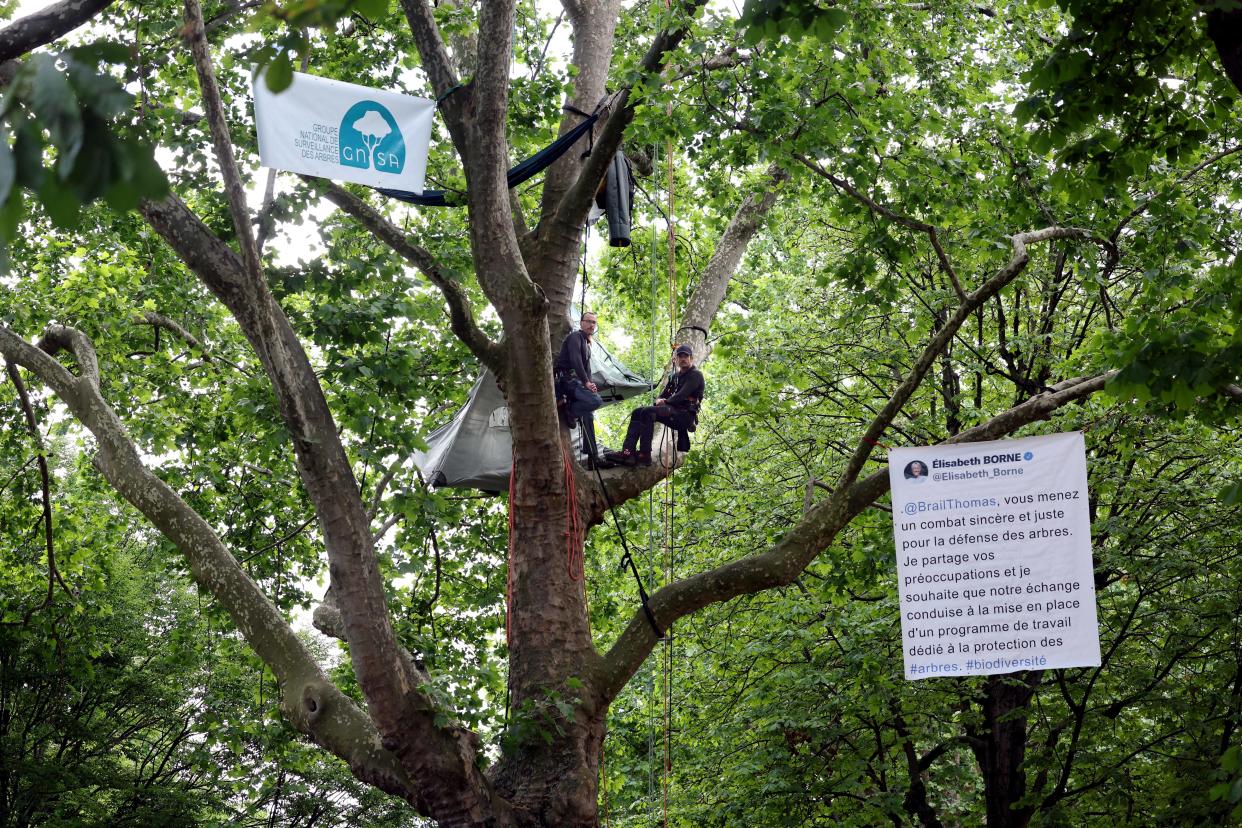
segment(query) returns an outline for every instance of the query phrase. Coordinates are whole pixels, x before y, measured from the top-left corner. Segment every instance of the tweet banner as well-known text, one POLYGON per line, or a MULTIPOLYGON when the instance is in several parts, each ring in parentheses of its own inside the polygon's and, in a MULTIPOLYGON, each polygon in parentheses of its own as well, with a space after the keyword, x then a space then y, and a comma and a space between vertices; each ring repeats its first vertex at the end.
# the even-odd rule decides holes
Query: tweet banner
POLYGON ((292 84, 280 93, 269 92, 261 74, 254 79, 255 112, 261 163, 269 167, 371 186, 421 193, 424 188, 427 159, 435 101, 294 72, 292 84))
POLYGON ((1084 440, 1081 433, 1066 433, 1015 440, 893 449, 888 453, 906 679, 1004 673, 1021 670, 1100 665, 1092 560, 1084 440))

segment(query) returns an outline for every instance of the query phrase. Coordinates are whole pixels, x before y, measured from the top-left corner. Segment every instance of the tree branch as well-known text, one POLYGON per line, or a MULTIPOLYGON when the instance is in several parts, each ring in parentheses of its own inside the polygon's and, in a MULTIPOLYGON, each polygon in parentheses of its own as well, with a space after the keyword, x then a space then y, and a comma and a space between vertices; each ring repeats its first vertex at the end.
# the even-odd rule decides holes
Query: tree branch
MULTIPOLYGON (((1242 144, 1240 144, 1213 154, 1178 178, 1178 183, 1183 184, 1187 182, 1201 171, 1223 159, 1242 151, 1242 144)), ((1120 221, 1109 236, 1109 240, 1116 244, 1121 233, 1128 224, 1145 212, 1153 204, 1153 198, 1148 196, 1120 221)))
POLYGON ((243 260, 248 271, 255 278, 261 278, 262 271, 258 247, 254 236, 252 222, 246 204, 245 193, 237 166, 225 113, 210 56, 199 0, 184 0, 186 23, 184 34, 192 53, 205 110, 213 140, 215 155, 223 177, 225 192, 243 260))
POLYGON ((92 342, 85 334, 75 329, 63 326, 54 326, 47 328, 38 344, 39 348, 52 358, 64 350, 71 353, 77 363, 81 378, 95 393, 99 391, 100 379, 96 353, 92 342))
POLYGON ((504 346, 489 339, 478 327, 467 295, 452 273, 442 266, 428 250, 412 242, 408 235, 363 200, 336 184, 304 175, 304 179, 319 186, 330 201, 355 218, 377 238, 419 270, 442 294, 448 307, 451 327, 454 333, 486 367, 499 377, 503 375, 505 352, 504 346))
MULTIPOLYGON (((594 150, 572 185, 551 211, 551 205, 545 205, 552 214, 543 233, 544 238, 572 238, 576 244, 578 229, 583 225, 595 192, 620 144, 623 132, 633 118, 636 104, 632 100, 632 87, 621 91, 611 105, 613 110, 596 141, 594 150)), ((659 75, 665 56, 678 47, 689 30, 683 27, 671 31, 663 30, 657 34, 640 63, 637 85, 650 78, 659 75)), ((693 16, 706 0, 688 0, 684 6, 683 13, 693 16)))
POLYGON ((933 225, 902 215, 880 204, 852 186, 849 182, 834 175, 825 170, 812 160, 800 154, 794 153, 793 157, 813 172, 827 180, 876 213, 913 230, 926 233, 937 256, 941 267, 948 277, 955 292, 961 300, 966 301, 966 294, 952 265, 940 243, 937 228, 933 225))
POLYGON ((748 195, 736 212, 722 235, 687 304, 676 339, 693 347, 700 363, 707 360, 707 332, 726 294, 729 284, 761 222, 776 202, 779 187, 790 178, 788 172, 775 163, 768 167, 764 181, 759 190, 748 195))
POLYGON ((271 667, 284 689, 282 710, 296 728, 348 762, 358 778, 417 805, 421 796, 394 756, 381 748, 376 730, 367 716, 329 681, 276 608, 248 576, 205 521, 170 488, 143 465, 139 453, 121 421, 100 394, 93 349, 87 336, 70 328, 51 328, 42 340, 41 349, 28 344, 7 327, 0 325, 0 354, 33 372, 67 405, 73 415, 95 436, 97 443, 96 467, 125 500, 134 506, 185 555, 195 582, 219 601, 254 651, 271 667), (83 375, 77 378, 53 358, 53 354, 69 344, 83 375))
POLYGON ((971 294, 961 303, 954 314, 935 335, 928 344, 908 375, 867 429, 841 475, 836 488, 843 489, 853 483, 886 429, 918 387, 924 377, 967 319, 980 307, 1020 274, 1029 262, 1026 244, 1055 239, 1089 239, 1103 246, 1107 252, 1110 263, 1116 260, 1116 248, 1109 242, 1093 237, 1088 230, 1052 227, 1041 230, 1017 234, 1010 237, 1013 248, 1013 256, 1008 264, 971 294))
MULTIPOLYGON (((576 71, 572 89, 566 97, 558 134, 563 134, 581 119, 579 112, 591 112, 605 96, 608 74, 615 47, 615 35, 621 4, 615 0, 605 2, 562 3, 569 17, 572 30, 572 63, 576 71)), ((581 170, 584 162, 579 152, 568 153, 551 166, 544 177, 539 209, 540 223, 551 217, 558 203, 581 170)))
POLYGON ((679 81, 697 73, 716 71, 721 69, 730 68, 750 63, 752 59, 752 55, 739 52, 737 45, 731 45, 720 52, 710 57, 701 60, 697 65, 683 70, 672 79, 675 81, 679 81))
POLYGON ((145 322, 153 327, 169 331, 201 354, 204 361, 212 363, 213 359, 209 351, 197 338, 175 321, 161 314, 151 311, 146 311, 134 317, 136 322, 145 322))
POLYGON ((327 552, 332 580, 348 636, 352 664, 385 747, 395 753, 412 779, 442 781, 430 787, 424 812, 441 819, 495 812, 499 807, 474 762, 476 736, 452 724, 437 726, 435 705, 398 645, 389 614, 366 509, 319 380, 295 332, 260 275, 249 274, 237 254, 211 232, 177 197, 171 196, 160 202, 141 202, 141 213, 205 284, 227 306, 255 350, 271 382, 297 458, 299 472, 318 517, 327 552))
POLYGON ((25 614, 23 624, 27 622, 34 612, 51 605, 56 583, 59 583, 69 597, 74 598, 74 593, 63 580, 56 565, 53 526, 53 512, 51 498, 50 474, 41 434, 27 390, 15 363, 7 355, 4 359, 6 372, 15 388, 28 430, 37 451, 36 457, 40 474, 40 483, 48 580, 47 593, 41 605, 32 609, 25 614))
MULTIPOLYGON (((651 596, 649 603, 654 615, 666 626, 710 604, 792 583, 813 559, 861 512, 890 489, 886 467, 837 492, 815 506, 771 549, 667 585, 651 596)), ((1116 372, 1108 372, 1091 377, 1070 380, 947 440, 943 444, 966 443, 997 439, 1029 423, 1049 418, 1057 409, 1098 392, 1116 372)), ((613 699, 643 662, 656 640, 643 614, 638 611, 603 660, 598 684, 605 699, 613 699)))
MULTIPOLYGON (((442 98, 459 83, 446 47, 438 29, 431 6, 424 0, 402 0, 401 4, 421 58, 423 68, 431 82, 433 91, 437 98, 442 98)), ((442 103, 449 103, 447 98, 442 103)))
MULTIPOLYGON (((687 304, 677 338, 694 348, 701 361, 707 360, 707 331, 727 292, 727 288, 762 220, 775 204, 779 186, 788 179, 788 173, 776 164, 772 164, 765 173, 766 179, 760 190, 747 196, 736 212, 722 235, 687 304)), ((593 524, 601 522, 610 504, 618 505, 638 496, 655 485, 683 463, 684 457, 671 449, 664 461, 647 468, 611 470, 599 477, 607 491, 605 496, 600 490, 595 477, 589 477, 584 485, 586 497, 580 498, 586 522, 593 524)))
POLYGON ((388 486, 402 467, 404 461, 398 458, 385 472, 377 483, 375 487, 370 506, 368 510, 368 516, 372 521, 377 516, 382 500, 388 486))
POLYGON ((19 57, 36 48, 51 42, 88 21, 112 4, 116 0, 63 0, 34 13, 18 19, 0 30, 0 64, 19 57))
MULTIPOLYGON (((509 324, 508 311, 515 308, 543 312, 546 302, 526 271, 516 237, 507 178, 508 154, 506 135, 509 72, 515 9, 512 3, 485 3, 480 7, 478 49, 480 57, 474 78, 459 91, 450 59, 431 10, 425 0, 401 0, 418 49, 440 102, 439 111, 448 127, 465 172, 471 248, 477 280, 490 301, 496 306, 503 323, 509 324)), ((502 379, 505 372, 495 371, 502 379)))

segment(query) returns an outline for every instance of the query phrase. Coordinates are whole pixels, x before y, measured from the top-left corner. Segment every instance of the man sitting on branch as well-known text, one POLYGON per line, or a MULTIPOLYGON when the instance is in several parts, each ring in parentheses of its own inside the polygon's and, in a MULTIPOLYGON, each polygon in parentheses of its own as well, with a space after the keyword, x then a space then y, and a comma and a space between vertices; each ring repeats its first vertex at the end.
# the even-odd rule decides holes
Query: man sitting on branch
POLYGON ((689 450, 689 433, 697 428, 697 416, 705 391, 705 382, 702 374, 694 365, 694 350, 688 345, 683 344, 676 347, 674 357, 677 367, 654 405, 639 407, 632 412, 622 451, 608 453, 606 457, 609 461, 631 466, 651 466, 651 449, 655 423, 659 423, 678 432, 677 451, 689 450))

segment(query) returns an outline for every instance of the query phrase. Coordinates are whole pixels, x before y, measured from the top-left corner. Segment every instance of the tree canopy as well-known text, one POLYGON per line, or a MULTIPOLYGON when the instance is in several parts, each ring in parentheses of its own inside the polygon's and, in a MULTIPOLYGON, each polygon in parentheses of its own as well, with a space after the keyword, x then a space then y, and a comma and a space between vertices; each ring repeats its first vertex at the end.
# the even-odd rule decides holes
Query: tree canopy
MULTIPOLYGON (((1241 453, 1237 424, 1242 392, 1241 138, 1238 125, 1240 11, 1231 3, 774 3, 466 2, 63 2, 0 27, 0 350, 8 370, 0 394, 0 639, 0 825, 140 823, 519 825, 737 825, 1222 825, 1242 815, 1241 453), (1086 432, 1102 666, 903 682, 885 453, 892 447, 1066 431, 1086 432), (449 208, 413 208, 365 189, 260 168, 249 85, 257 67, 276 92, 295 69, 439 100, 427 186, 446 191, 449 208), (663 447, 655 466, 594 471, 579 465, 557 416, 550 361, 583 299, 613 351, 658 382, 673 343, 691 344, 707 375, 709 397, 689 454, 663 447), (486 368, 498 378, 508 404, 515 473, 508 493, 432 489, 411 460, 486 368), (588 207, 618 147, 639 173, 631 247, 583 243, 588 207), (504 172, 597 110, 601 123, 540 177, 509 191, 504 172), (641 608, 626 553, 649 592, 654 626, 641 608)), ((609 409, 599 432, 620 439, 627 413, 609 409)), ((388 124, 355 126, 376 141, 388 124)))

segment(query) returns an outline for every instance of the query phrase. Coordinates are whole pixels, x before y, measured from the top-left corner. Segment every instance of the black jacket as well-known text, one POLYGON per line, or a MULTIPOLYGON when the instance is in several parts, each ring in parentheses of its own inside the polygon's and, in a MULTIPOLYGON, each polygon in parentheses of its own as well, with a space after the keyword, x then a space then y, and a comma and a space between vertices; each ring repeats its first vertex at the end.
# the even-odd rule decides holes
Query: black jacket
POLYGON ((584 386, 591 381, 590 358, 590 342, 585 333, 580 330, 576 330, 567 335, 562 344, 554 365, 554 369, 558 376, 570 374, 574 375, 584 386))
POLYGON ((692 367, 683 372, 675 372, 669 379, 661 395, 669 406, 696 415, 705 393, 705 381, 703 375, 697 368, 692 367))
POLYGON ((635 186, 633 180, 631 166, 623 151, 618 149, 609 167, 605 181, 604 192, 597 197, 596 204, 605 210, 609 227, 610 247, 628 247, 631 242, 631 218, 632 204, 635 186))

